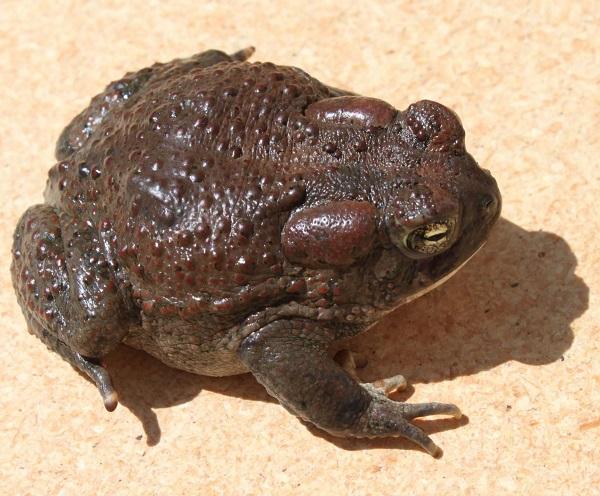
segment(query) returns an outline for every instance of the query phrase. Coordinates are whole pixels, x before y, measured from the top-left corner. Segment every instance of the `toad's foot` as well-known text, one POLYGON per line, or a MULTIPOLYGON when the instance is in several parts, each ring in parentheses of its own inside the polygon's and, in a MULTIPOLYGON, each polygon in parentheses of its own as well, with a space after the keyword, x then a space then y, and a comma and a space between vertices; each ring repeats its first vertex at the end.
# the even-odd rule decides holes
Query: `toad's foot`
POLYGON ((322 328, 314 321, 295 319, 274 322, 247 337, 243 342, 239 351, 242 360, 254 375, 281 404, 293 413, 336 436, 345 437, 403 437, 417 444, 434 457, 441 457, 442 451, 422 430, 409 422, 418 417, 441 414, 461 418, 461 412, 455 405, 440 403, 409 404, 392 401, 385 394, 405 384, 404 378, 398 376, 373 384, 360 384, 325 353, 328 346, 335 337, 334 331, 322 328))
POLYGON ((95 359, 85 357, 73 350, 54 335, 42 327, 35 319, 31 318, 29 328, 32 333, 38 336, 43 343, 50 349, 58 354, 75 368, 89 377, 96 386, 101 395, 105 407, 107 411, 111 412, 115 410, 118 404, 118 396, 113 387, 110 376, 106 368, 95 359))
POLYGON ((106 368, 95 359, 85 357, 73 350, 53 334, 49 332, 44 328, 34 319, 30 319, 29 324, 29 330, 35 335, 51 350, 57 353, 75 368, 89 377, 96 386, 102 397, 104 405, 107 411, 111 412, 115 410, 118 404, 118 396, 113 387, 110 376, 106 368))
POLYGON ((437 403, 433 402, 427 403, 410 404, 393 401, 371 392, 373 400, 367 410, 362 416, 360 430, 363 434, 356 434, 356 437, 366 437, 370 438, 386 436, 401 437, 407 438, 419 445, 433 457, 438 458, 442 456, 442 451, 425 432, 408 421, 416 418, 434 415, 449 415, 457 419, 461 418, 462 414, 459 408, 453 404, 437 403))

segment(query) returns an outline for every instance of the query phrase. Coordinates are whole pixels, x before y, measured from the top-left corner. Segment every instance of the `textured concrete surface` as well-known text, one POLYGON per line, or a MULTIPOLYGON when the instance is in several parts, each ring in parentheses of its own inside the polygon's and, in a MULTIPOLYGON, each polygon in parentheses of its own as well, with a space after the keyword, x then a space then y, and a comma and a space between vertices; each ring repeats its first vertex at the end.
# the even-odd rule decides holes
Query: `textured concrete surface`
POLYGON ((599 141, 600 115, 599 4, 593 1, 423 2, 309 2, 152 2, 2 1, 0 8, 0 308, 3 324, 0 351, 0 493, 5 494, 468 494, 600 494, 600 332, 599 141), (123 403, 112 415, 104 411, 97 390, 28 333, 14 297, 8 272, 12 228, 26 206, 40 201, 56 138, 69 119, 109 82, 129 70, 214 47, 232 51, 248 45, 257 46, 255 59, 300 66, 324 82, 388 100, 401 109, 421 98, 435 99, 455 109, 465 124, 468 150, 497 177, 504 197, 504 216, 485 248, 448 284, 393 314, 350 346, 367 354, 370 364, 360 373, 368 380, 403 372, 412 385, 399 399, 454 401, 469 415, 466 421, 436 420, 422 423, 446 452, 441 460, 432 459, 402 440, 337 440, 306 427, 273 401, 250 376, 212 379, 174 371, 140 352, 121 347, 108 361, 123 403))

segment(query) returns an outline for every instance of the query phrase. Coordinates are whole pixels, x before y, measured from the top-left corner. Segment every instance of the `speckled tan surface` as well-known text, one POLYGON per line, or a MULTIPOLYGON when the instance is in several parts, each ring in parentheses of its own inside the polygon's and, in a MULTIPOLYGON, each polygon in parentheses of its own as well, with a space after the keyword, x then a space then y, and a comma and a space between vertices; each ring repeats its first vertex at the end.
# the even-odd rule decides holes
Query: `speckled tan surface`
POLYGON ((595 1, 481 2, 256 2, 27 2, 3 0, 0 7, 0 235, 2 343, 0 350, 0 494, 28 494, 416 494, 600 494, 600 293, 600 221, 597 211, 600 194, 600 42, 600 6, 595 1), (371 362, 361 375, 368 380, 403 372, 412 384, 410 401, 456 401, 468 415, 468 421, 435 420, 426 427, 446 453, 436 461, 403 441, 337 440, 307 428, 272 401, 250 376, 221 379, 204 378, 171 370, 146 355, 122 347, 108 361, 123 403, 112 415, 104 411, 95 388, 28 333, 12 292, 8 270, 12 229, 19 215, 30 204, 40 201, 56 138, 64 125, 109 81, 129 70, 212 47, 234 50, 252 44, 258 48, 255 59, 298 65, 325 82, 390 101, 400 109, 423 97, 441 101, 457 110, 466 128, 468 149, 497 177, 504 197, 504 216, 486 247, 464 270, 443 287, 395 313, 351 345, 367 354, 371 362))

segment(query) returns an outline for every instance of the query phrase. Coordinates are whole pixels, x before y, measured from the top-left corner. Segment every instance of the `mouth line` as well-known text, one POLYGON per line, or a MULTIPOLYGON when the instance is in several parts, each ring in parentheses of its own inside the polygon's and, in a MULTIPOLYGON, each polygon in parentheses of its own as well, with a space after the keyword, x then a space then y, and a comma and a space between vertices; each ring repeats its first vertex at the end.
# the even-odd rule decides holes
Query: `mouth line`
POLYGON ((457 267, 447 274, 436 280, 422 276, 418 281, 418 283, 421 289, 406 297, 400 305, 408 303, 418 298, 440 286, 452 277, 472 259, 481 249, 485 244, 485 240, 470 256, 457 267))

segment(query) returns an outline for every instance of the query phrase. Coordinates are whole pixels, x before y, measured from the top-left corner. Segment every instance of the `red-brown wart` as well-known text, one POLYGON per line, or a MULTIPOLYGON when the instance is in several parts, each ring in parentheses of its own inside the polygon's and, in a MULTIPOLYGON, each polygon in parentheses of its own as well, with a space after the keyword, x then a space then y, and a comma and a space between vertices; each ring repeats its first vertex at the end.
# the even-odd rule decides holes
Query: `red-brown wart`
POLYGON ((345 125, 364 128, 373 127, 383 128, 392 122, 397 112, 397 110, 388 103, 378 99, 359 96, 342 96, 338 97, 321 100, 310 105, 306 109, 305 114, 309 119, 328 124, 336 125, 345 125))
POLYGON ((310 267, 319 267, 326 266, 343 267, 355 263, 370 252, 374 238, 377 220, 377 211, 370 202, 348 201, 336 202, 295 212, 286 223, 282 233, 282 246, 285 257, 293 262, 310 267))

